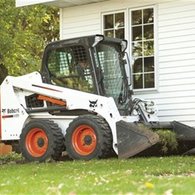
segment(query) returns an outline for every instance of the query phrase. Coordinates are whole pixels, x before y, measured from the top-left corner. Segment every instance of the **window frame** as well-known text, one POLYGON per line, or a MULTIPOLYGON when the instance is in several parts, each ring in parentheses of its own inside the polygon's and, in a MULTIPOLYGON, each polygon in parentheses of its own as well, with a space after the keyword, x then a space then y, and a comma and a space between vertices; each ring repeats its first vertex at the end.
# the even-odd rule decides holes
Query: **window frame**
MULTIPOLYGON (((151 92, 152 91, 157 91, 159 86, 158 73, 159 68, 158 65, 158 45, 157 20, 158 22, 157 13, 157 6, 155 5, 150 5, 146 6, 142 6, 134 8, 131 8, 129 7, 125 9, 114 10, 101 13, 101 33, 104 34, 104 17, 105 15, 121 13, 122 11, 124 14, 124 38, 128 40, 127 54, 128 53, 129 55, 131 64, 131 68, 133 65, 133 60, 134 62, 132 55, 133 48, 132 47, 132 19, 131 21, 132 15, 132 11, 141 10, 146 9, 153 8, 154 14, 154 20, 153 24, 154 32, 154 39, 153 37, 154 43, 154 87, 152 88, 132 89, 134 90, 135 94, 151 92)), ((133 74, 131 76, 133 77, 133 74)), ((133 78, 131 80, 133 81, 133 78)))
MULTIPOLYGON (((129 30, 129 44, 128 44, 130 49, 129 50, 131 62, 131 66, 133 66, 133 64, 134 60, 132 54, 133 52, 132 41, 133 43, 132 38, 132 11, 147 9, 148 9, 152 8, 154 12, 154 19, 153 23, 154 39, 153 37, 154 43, 154 87, 152 88, 148 88, 134 89, 133 87, 134 92, 139 92, 156 91, 158 88, 158 75, 157 77, 158 71, 158 57, 157 52, 158 54, 158 49, 157 44, 158 46, 157 39, 157 20, 158 22, 157 13, 157 9, 155 5, 150 5, 152 6, 145 6, 133 8, 129 8, 129 30)), ((143 29, 143 24, 142 27, 143 29)), ((133 77, 133 75, 131 76, 133 77)), ((131 79, 133 80, 133 78, 131 79)))
MULTIPOLYGON (((95 83, 96 83, 95 77, 93 76, 94 72, 92 64, 90 60, 90 52, 88 48, 85 44, 82 43, 78 44, 70 44, 72 45, 67 44, 66 46, 58 45, 54 48, 52 48, 52 47, 48 49, 47 54, 43 63, 44 63, 47 71, 47 78, 46 83, 50 83, 55 85, 58 86, 62 86, 57 84, 52 83, 52 75, 53 75, 50 70, 49 65, 49 61, 50 53, 57 50, 57 49, 61 49, 61 48, 65 50, 70 48, 73 47, 83 47, 86 53, 86 59, 89 64, 89 68, 91 72, 92 77, 93 87, 94 91, 93 94, 97 94, 98 92, 97 87, 95 83)), ((79 76, 79 74, 72 75, 70 74, 68 75, 62 75, 65 79, 72 78, 79 76)), ((73 87, 70 87, 66 86, 67 88, 75 90, 81 90, 73 87)), ((89 76, 86 74, 84 74, 84 76, 89 76)), ((83 92, 87 92, 89 91, 84 91, 83 89, 83 92)), ((72 56, 75 57, 74 53, 72 56)), ((61 76, 58 77, 55 78, 57 79, 61 76)), ((63 86, 64 88, 64 85, 63 86)))
MULTIPOLYGON (((119 10, 104 12, 101 13, 101 32, 104 36, 104 30, 105 32, 104 25, 104 16, 114 14, 124 13, 124 28, 123 26, 124 30, 124 38, 125 40, 128 34, 127 29, 128 29, 127 24, 128 24, 127 19, 127 10, 125 9, 119 9, 119 10)), ((113 30, 115 31, 114 27, 113 30)))

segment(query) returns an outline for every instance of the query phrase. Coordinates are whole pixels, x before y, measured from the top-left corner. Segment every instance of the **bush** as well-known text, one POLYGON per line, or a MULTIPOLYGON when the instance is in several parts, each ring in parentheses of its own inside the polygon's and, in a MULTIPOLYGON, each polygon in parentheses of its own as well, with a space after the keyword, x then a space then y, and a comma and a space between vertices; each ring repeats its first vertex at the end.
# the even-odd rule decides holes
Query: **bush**
POLYGON ((0 165, 10 163, 20 163, 24 162, 24 160, 21 154, 20 154, 13 152, 11 153, 6 155, 2 155, 2 157, 0 154, 0 165))
POLYGON ((161 148, 162 153, 165 154, 176 151, 178 146, 178 143, 176 138, 176 134, 173 132, 169 130, 161 129, 162 130, 158 130, 155 132, 159 135, 161 148))

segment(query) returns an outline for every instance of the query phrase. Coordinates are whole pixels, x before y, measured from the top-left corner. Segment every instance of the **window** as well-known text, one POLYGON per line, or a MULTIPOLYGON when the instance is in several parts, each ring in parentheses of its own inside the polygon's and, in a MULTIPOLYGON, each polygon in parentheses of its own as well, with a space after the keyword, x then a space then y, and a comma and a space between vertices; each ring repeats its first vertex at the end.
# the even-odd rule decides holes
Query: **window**
POLYGON ((88 61, 87 53, 84 47, 82 46, 70 46, 72 47, 64 48, 58 48, 54 50, 52 50, 49 54, 47 62, 52 82, 57 85, 70 88, 93 93, 95 92, 93 82, 92 76, 91 67, 88 61))
POLYGON ((154 10, 153 6, 148 8, 144 8, 140 9, 132 10, 131 11, 129 22, 131 26, 125 24, 125 12, 108 13, 103 15, 103 33, 105 36, 124 39, 125 37, 125 31, 127 31, 130 36, 130 40, 129 40, 131 51, 130 56, 133 60, 133 76, 132 74, 133 80, 133 89, 151 89, 155 88, 155 51, 154 47, 155 43, 154 24, 154 10), (130 28, 125 29, 128 26, 130 28))
POLYGON ((119 12, 121 13, 117 13, 111 14, 103 15, 103 32, 105 36, 110 37, 119 38, 124 39, 125 35, 125 25, 124 12, 119 12))
POLYGON ((143 9, 135 10, 131 11, 131 39, 132 53, 131 55, 134 61, 133 68, 133 85, 134 89, 143 89, 154 88, 155 86, 155 68, 154 35, 154 9, 152 8, 145 8, 147 9, 143 9))
POLYGON ((100 65, 99 70, 101 70, 101 74, 102 78, 101 79, 102 83, 102 87, 105 95, 108 97, 113 97, 118 104, 119 93, 120 94, 121 92, 123 81, 120 63, 121 57, 118 50, 114 45, 104 44, 101 43, 97 45, 96 55, 100 65))

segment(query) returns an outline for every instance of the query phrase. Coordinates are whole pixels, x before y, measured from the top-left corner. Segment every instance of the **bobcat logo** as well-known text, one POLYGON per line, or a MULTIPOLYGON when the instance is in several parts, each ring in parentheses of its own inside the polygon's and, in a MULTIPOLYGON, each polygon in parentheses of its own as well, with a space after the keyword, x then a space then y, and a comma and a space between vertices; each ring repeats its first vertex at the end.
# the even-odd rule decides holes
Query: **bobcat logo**
POLYGON ((89 99, 89 104, 90 102, 89 107, 93 108, 97 107, 97 101, 99 100, 94 101, 90 101, 89 99))

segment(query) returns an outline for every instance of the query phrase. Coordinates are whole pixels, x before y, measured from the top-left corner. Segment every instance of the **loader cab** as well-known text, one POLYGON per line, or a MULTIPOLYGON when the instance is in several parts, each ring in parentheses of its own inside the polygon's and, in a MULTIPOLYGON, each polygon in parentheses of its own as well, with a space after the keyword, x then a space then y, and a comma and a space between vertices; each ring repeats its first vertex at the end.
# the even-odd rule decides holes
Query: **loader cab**
POLYGON ((113 97, 120 111, 125 108, 128 102, 129 87, 125 70, 125 63, 124 59, 126 42, 119 39, 109 38, 99 35, 95 36, 84 37, 68 40, 64 40, 52 43, 47 46, 45 50, 43 60, 41 74, 42 72, 43 81, 47 83, 51 83, 60 86, 78 90, 85 92, 91 93, 108 97, 113 97))
POLYGON ((60 86, 78 90, 91 93, 96 93, 92 71, 90 58, 85 45, 81 43, 76 43, 69 44, 63 41, 64 42, 59 42, 53 43, 46 48, 45 55, 43 63, 42 75, 43 75, 44 82, 49 83, 60 86))
MULTIPOLYGON (((117 105, 125 103, 127 99, 127 95, 129 92, 129 88, 125 69, 125 65, 126 61, 124 59, 125 54, 124 51, 126 47, 126 46, 123 48, 123 41, 118 39, 109 38, 105 38, 105 40, 98 43, 94 48, 93 53, 96 61, 95 61, 97 72, 98 83, 99 87, 98 88, 103 95, 107 97, 112 97, 114 98, 117 105)), ((125 42, 124 42, 125 45, 127 43, 125 42)))

